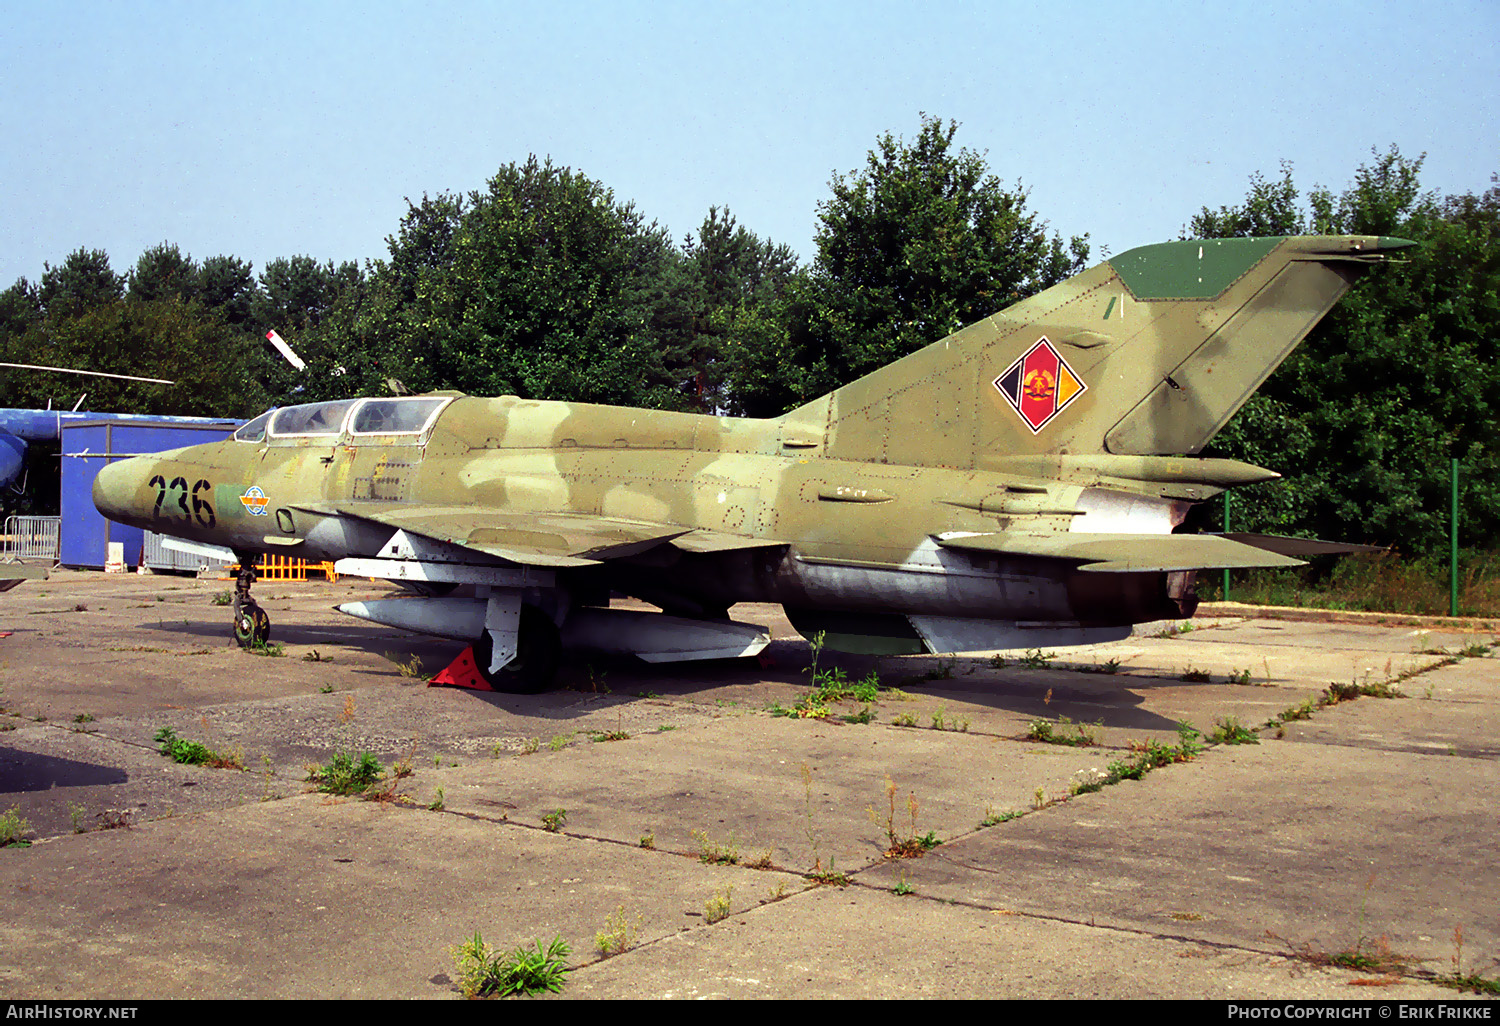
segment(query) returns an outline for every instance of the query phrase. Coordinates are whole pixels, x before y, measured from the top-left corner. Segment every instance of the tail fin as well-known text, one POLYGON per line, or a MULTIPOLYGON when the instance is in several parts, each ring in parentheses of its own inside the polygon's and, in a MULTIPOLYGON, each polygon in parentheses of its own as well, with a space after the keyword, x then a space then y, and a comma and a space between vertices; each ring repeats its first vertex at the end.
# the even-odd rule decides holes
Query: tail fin
POLYGON ((1168 454, 1197 452, 1215 435, 1368 266, 1412 242, 1387 237, 1245 238, 1165 243, 1133 249, 787 414, 787 436, 822 446, 828 457, 927 466, 975 467, 982 458, 1024 454, 1168 454))

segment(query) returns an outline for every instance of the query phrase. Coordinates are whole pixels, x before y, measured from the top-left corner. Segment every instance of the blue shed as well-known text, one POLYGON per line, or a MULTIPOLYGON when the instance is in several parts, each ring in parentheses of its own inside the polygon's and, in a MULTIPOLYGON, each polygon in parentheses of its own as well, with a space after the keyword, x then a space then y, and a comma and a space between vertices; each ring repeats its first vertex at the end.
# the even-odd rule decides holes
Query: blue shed
POLYGON ((191 425, 170 417, 151 420, 134 417, 61 424, 60 563, 66 566, 102 568, 106 562, 108 542, 123 542, 125 566, 132 567, 140 564, 143 530, 115 523, 102 516, 93 505, 92 490, 95 478, 104 465, 115 460, 220 440, 233 432, 242 421, 230 420, 209 423, 197 417, 191 425))

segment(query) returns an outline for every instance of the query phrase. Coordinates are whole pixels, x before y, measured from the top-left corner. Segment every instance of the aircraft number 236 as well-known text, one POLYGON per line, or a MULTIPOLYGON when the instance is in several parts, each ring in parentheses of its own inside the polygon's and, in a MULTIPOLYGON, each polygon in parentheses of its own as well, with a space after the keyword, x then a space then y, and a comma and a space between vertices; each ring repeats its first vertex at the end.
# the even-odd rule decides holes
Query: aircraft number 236
POLYGON ((195 519, 202 527, 213 527, 216 522, 214 511, 209 501, 205 498, 200 497, 200 493, 209 491, 212 485, 206 480, 200 479, 191 487, 191 509, 189 505, 189 488, 185 477, 176 477, 169 483, 161 474, 149 478, 148 485, 158 488, 153 514, 157 519, 170 517, 180 522, 190 522, 195 519), (163 503, 170 491, 176 500, 177 511, 163 511, 163 503))

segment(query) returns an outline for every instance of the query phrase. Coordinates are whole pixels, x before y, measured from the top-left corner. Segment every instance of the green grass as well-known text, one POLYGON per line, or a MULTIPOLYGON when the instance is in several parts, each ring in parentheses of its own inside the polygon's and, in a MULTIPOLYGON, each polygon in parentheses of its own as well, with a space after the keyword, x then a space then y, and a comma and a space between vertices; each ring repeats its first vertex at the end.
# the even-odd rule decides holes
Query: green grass
MULTIPOLYGON (((1303 568, 1236 571, 1232 573, 1230 599, 1243 603, 1438 616, 1450 614, 1450 585, 1447 559, 1409 559, 1390 553, 1349 555, 1335 560, 1320 559, 1303 568)), ((1459 613, 1464 616, 1500 618, 1500 552, 1466 550, 1459 553, 1459 613)), ((1216 601, 1222 596, 1221 574, 1212 574, 1200 583, 1199 594, 1206 601, 1216 601)))

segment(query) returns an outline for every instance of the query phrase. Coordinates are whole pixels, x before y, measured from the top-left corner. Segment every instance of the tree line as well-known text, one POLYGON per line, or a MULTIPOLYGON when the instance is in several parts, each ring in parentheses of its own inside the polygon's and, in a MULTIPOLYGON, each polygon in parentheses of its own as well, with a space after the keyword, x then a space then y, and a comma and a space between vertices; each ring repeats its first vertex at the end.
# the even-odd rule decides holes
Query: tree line
MULTIPOLYGON (((1090 259, 1088 236, 1061 238, 1029 204, 1026 187, 1001 183, 982 154, 956 145, 957 124, 924 115, 915 138, 880 135, 861 167, 833 178, 819 207, 814 256, 808 264, 715 206, 681 242, 601 183, 537 157, 502 167, 481 189, 410 199, 381 259, 336 264, 301 256, 271 260, 257 275, 249 262, 224 254, 199 261, 164 242, 118 273, 104 252, 82 248, 0 293, 0 361, 49 364, 174 379, 171 388, 95 378, 75 387, 35 372, 0 371, 0 406, 41 407, 67 387, 88 391, 86 409, 249 417, 269 406, 320 399, 440 389, 756 416, 778 415, 1078 272, 1090 259), (297 373, 264 343, 265 330, 275 328, 309 365, 297 373)), ((1286 164, 1277 178, 1253 177, 1244 203, 1193 214, 1181 237, 1339 233, 1398 235, 1425 243, 1403 262, 1364 279, 1215 441, 1211 451, 1282 470, 1287 480, 1241 493, 1236 526, 1401 544, 1409 552, 1441 545, 1448 457, 1464 459, 1466 541, 1488 547, 1500 512, 1500 460, 1494 443, 1500 378, 1496 356, 1499 190, 1445 197, 1420 188, 1421 162, 1392 149, 1359 166, 1346 190, 1300 193, 1286 164)))

